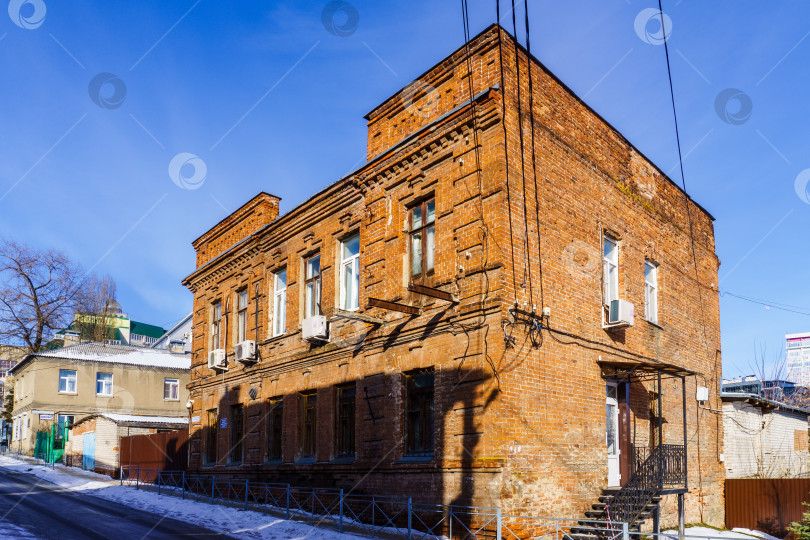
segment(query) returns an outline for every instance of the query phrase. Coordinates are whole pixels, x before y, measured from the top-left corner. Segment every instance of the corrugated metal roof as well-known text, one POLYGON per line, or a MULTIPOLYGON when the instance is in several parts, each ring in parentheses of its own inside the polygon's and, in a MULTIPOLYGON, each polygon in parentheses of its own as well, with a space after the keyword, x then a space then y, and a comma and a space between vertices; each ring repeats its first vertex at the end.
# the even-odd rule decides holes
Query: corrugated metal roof
POLYGON ((171 353, 165 350, 92 342, 79 344, 29 355, 13 369, 12 373, 19 370, 32 359, 39 357, 48 358, 62 358, 72 360, 124 364, 138 366, 161 367, 175 369, 191 369, 191 359, 190 354, 181 354, 171 353))

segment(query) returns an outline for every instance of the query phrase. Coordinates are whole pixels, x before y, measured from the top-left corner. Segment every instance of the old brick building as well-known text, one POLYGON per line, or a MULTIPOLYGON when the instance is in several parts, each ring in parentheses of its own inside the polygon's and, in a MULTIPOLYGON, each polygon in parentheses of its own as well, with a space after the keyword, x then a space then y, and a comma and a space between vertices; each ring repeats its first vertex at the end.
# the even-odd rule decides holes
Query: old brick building
MULTIPOLYGON (((717 270, 712 217, 499 27, 493 25, 368 114, 368 163, 281 216, 278 198, 263 192, 194 241, 198 268, 183 282, 194 293, 191 468, 309 485, 355 487, 366 492, 407 494, 425 501, 503 507, 505 511, 574 518, 590 508, 605 487, 627 483, 653 445, 683 451, 684 439, 688 446, 686 521, 723 524, 722 427, 717 418, 720 348, 717 270), (618 320, 629 318, 627 301, 636 307, 632 325, 607 323, 612 299, 618 320), (710 388, 703 409, 696 400, 697 385, 710 388), (328 320, 327 337, 317 323, 321 314, 328 320)), ((664 496, 664 520, 673 521, 675 496, 664 496)))

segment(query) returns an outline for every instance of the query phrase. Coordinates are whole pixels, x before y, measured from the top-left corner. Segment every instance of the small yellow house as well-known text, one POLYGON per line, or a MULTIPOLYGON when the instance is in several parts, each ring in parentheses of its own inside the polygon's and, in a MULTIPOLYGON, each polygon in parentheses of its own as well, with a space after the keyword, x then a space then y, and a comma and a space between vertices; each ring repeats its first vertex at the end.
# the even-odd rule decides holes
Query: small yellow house
POLYGON ((88 416, 106 413, 149 416, 187 418, 188 385, 190 370, 190 354, 172 352, 164 350, 98 343, 86 343, 28 355, 10 371, 14 378, 14 403, 11 447, 29 454, 33 452, 38 431, 48 430, 57 421, 69 426, 88 416))

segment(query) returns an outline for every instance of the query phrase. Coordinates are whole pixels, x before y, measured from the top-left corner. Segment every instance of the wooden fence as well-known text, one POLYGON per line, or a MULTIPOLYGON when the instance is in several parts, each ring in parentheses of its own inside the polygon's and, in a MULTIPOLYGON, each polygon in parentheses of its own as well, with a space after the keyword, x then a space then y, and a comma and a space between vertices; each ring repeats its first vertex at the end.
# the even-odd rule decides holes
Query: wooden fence
POLYGON ((725 511, 727 528, 741 527, 759 530, 780 537, 784 537, 791 522, 800 520, 805 510, 801 502, 810 502, 810 477, 799 479, 726 479, 725 484, 725 511))
POLYGON ((145 469, 152 469, 176 471, 186 470, 188 462, 188 429, 144 435, 137 435, 121 437, 120 444, 120 465, 124 467, 132 467, 139 466, 145 469))

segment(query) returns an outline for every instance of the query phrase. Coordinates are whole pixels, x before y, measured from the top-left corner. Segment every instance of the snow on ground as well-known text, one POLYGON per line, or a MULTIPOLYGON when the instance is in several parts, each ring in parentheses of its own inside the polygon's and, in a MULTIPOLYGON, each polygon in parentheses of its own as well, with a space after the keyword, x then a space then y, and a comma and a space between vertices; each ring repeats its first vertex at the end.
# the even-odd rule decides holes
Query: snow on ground
MULTIPOLYGON (((757 539, 768 540, 783 540, 763 532, 740 528, 736 528, 732 530, 718 530, 713 528, 696 526, 694 527, 687 527, 685 530, 685 539, 699 540, 706 537, 727 539, 732 540, 753 540, 757 539)), ((674 540, 678 540, 678 530, 666 530, 661 533, 667 538, 674 540)))
POLYGON ((66 489, 78 491, 103 488, 119 484, 108 476, 72 467, 67 467, 57 464, 53 470, 48 466, 33 464, 6 456, 0 456, 0 467, 17 472, 31 474, 39 478, 56 484, 66 489))
MULTIPOLYGON (((73 491, 82 491, 89 495, 124 504, 130 507, 198 525, 239 538, 262 540, 329 540, 362 538, 347 534, 339 535, 335 530, 318 528, 302 523, 277 518, 260 512, 239 510, 235 508, 182 499, 124 486, 107 476, 74 468, 57 465, 54 469, 41 465, 32 464, 5 456, 0 456, 0 467, 15 471, 33 475, 73 491)), ((5 529, 11 524, 3 522, 0 526, 0 537, 9 533, 11 537, 32 538, 23 528, 18 536, 14 530, 5 529)))
POLYGON ((0 538, 29 539, 39 539, 36 535, 23 528, 5 521, 1 521, 0 524, 0 538))

